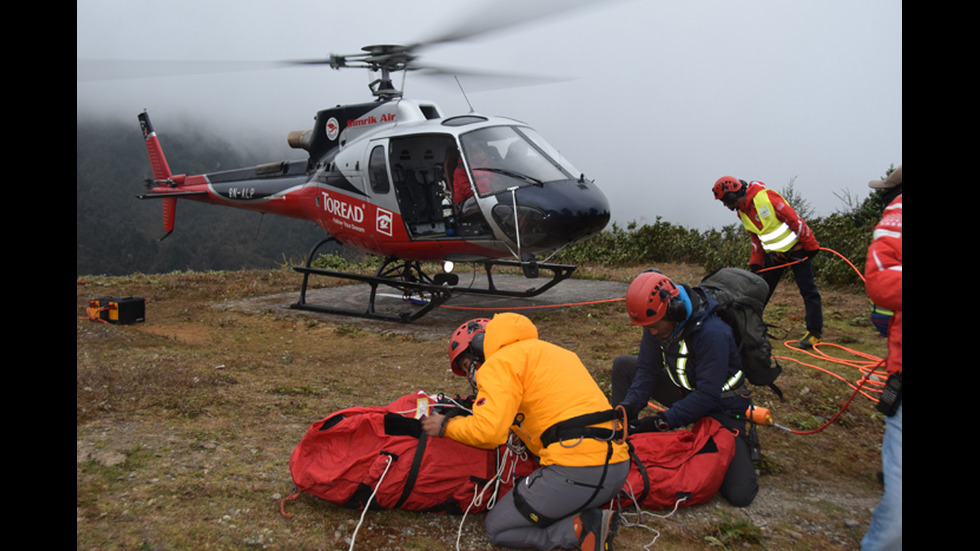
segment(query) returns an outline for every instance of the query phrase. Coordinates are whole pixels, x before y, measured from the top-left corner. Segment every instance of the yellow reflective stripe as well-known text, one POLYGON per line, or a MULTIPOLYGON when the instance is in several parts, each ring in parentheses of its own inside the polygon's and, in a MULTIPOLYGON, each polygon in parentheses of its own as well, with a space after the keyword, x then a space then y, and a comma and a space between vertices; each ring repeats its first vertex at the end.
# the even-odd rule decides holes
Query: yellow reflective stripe
MULTIPOLYGON (((689 391, 695 390, 690 383, 686 372, 688 347, 687 349, 686 341, 682 340, 680 344, 679 354, 676 365, 675 370, 667 369, 668 375, 674 384, 689 391)), ((731 390, 737 387, 742 377, 742 372, 740 369, 728 380, 721 390, 724 392, 731 390)))
POLYGON ((732 376, 722 388, 722 392, 728 391, 736 388, 742 376, 742 372, 743 371, 739 370, 732 376))
POLYGON ((761 230, 756 228, 751 219, 743 212, 739 213, 745 229, 759 236, 763 249, 767 252, 785 252, 791 249, 798 241, 798 235, 787 225, 775 216, 775 210, 766 191, 762 190, 753 197, 753 203, 762 226, 761 230))
POLYGON ((891 316, 895 313, 893 311, 882 307, 869 301, 871 305, 871 309, 873 313, 891 316))
POLYGON ((793 246, 797 240, 797 235, 785 223, 781 223, 778 227, 772 230, 759 234, 760 240, 765 250, 770 251, 783 251, 787 250, 793 246))
POLYGON ((680 386, 688 390, 693 390, 690 384, 686 372, 687 356, 688 349, 685 341, 681 340, 680 345, 679 355, 676 366, 676 370, 680 386))

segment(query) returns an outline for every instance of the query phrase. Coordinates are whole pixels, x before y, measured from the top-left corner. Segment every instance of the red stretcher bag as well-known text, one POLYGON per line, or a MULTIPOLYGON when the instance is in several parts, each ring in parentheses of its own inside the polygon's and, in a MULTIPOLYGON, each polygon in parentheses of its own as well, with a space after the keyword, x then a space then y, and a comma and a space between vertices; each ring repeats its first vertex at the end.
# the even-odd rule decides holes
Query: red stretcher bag
POLYGON ((678 430, 671 432, 649 432, 632 434, 629 438, 634 456, 625 488, 623 504, 636 503, 645 508, 655 510, 672 509, 676 506, 685 507, 710 501, 719 490, 735 450, 735 435, 714 419, 707 417, 696 422, 690 430, 678 430))
POLYGON ((416 412, 426 412, 435 398, 420 391, 404 396, 385 407, 354 407, 338 411, 311 425, 291 455, 289 469, 297 490, 340 505, 360 509, 368 505, 374 508, 453 513, 485 511, 491 499, 485 489, 499 472, 504 473, 495 489, 499 496, 512 488, 515 468, 525 475, 534 467, 507 457, 506 449, 484 450, 464 445, 447 438, 428 438, 422 430, 416 412))

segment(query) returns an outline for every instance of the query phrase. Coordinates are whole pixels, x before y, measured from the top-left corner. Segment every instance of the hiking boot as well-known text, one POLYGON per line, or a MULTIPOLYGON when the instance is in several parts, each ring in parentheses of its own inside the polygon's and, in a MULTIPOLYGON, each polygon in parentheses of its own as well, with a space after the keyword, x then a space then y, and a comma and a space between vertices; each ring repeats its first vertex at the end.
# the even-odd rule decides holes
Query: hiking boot
POLYGON ((808 330, 807 331, 804 336, 798 341, 798 345, 802 348, 807 349, 811 349, 816 343, 820 342, 820 335, 814 333, 808 330))
POLYGON ((615 534, 616 525, 611 527, 615 512, 607 509, 590 509, 583 512, 574 519, 574 524, 576 535, 579 541, 579 548, 583 551, 612 551, 612 539, 615 534))

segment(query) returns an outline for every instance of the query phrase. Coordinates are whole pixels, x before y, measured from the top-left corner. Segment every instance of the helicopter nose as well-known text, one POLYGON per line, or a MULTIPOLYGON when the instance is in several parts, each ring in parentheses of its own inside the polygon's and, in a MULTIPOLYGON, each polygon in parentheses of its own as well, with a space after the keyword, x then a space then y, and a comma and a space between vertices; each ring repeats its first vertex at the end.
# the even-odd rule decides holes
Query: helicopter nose
POLYGON ((512 241, 519 242, 523 249, 550 250, 581 241, 602 231, 609 222, 610 213, 608 200, 595 184, 584 179, 579 181, 550 182, 539 186, 529 186, 517 190, 512 194, 501 194, 492 210, 494 221, 512 241), (515 210, 513 199, 518 205, 515 210))

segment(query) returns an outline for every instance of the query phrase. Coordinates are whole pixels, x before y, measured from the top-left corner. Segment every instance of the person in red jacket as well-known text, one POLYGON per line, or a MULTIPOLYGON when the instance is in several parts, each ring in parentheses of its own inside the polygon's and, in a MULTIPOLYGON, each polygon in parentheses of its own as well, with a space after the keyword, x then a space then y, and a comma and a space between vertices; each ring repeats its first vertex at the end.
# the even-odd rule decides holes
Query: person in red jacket
POLYGON ((763 277, 769 285, 770 298, 787 267, 791 268, 796 283, 804 302, 806 334, 797 343, 804 348, 810 348, 821 339, 823 327, 822 300, 815 281, 812 260, 819 250, 819 245, 812 231, 806 223, 779 193, 766 188, 764 183, 756 181, 747 182, 731 176, 722 176, 713 186, 714 197, 731 210, 737 212, 752 241, 752 248, 749 265, 751 271, 763 277))
MULTIPOLYGON (((475 213, 478 209, 477 203, 472 199, 474 194, 466 168, 463 163, 463 159, 456 150, 454 163, 451 172, 448 167, 446 172, 451 174, 453 201, 459 216, 466 216, 475 213)), ((489 166, 492 156, 489 151, 491 146, 485 143, 473 143, 467 155, 472 170, 489 166)), ((474 175, 477 191, 481 194, 491 193, 492 189, 492 174, 485 171, 476 171, 474 175)))
POLYGON ((874 230, 865 265, 866 290, 873 303, 894 312, 887 330, 888 350, 885 362, 888 379, 877 409, 886 414, 886 427, 882 445, 882 466, 884 477, 884 494, 873 512, 872 521, 862 542, 862 550, 901 549, 902 545, 902 278, 902 167, 898 166, 885 180, 872 181, 869 185, 874 189, 884 190, 883 198, 886 205, 882 218, 874 230))

